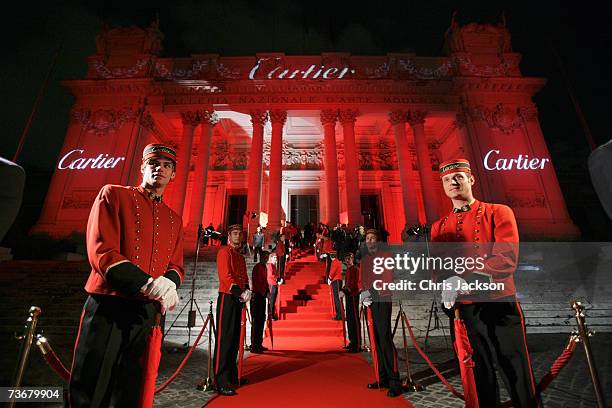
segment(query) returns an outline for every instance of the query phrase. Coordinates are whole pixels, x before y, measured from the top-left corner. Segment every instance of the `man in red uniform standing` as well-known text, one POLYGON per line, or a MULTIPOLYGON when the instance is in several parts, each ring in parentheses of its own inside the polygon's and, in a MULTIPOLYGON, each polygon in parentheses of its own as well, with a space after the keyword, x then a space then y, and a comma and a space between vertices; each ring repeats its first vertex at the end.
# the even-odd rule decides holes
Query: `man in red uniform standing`
POLYGON ((468 160, 456 159, 441 164, 439 168, 444 191, 451 200, 454 208, 451 213, 433 224, 431 231, 431 242, 448 242, 467 243, 456 249, 464 256, 484 259, 481 268, 439 277, 451 288, 442 292, 442 299, 445 309, 458 308, 461 316, 465 323, 469 340, 474 350, 475 380, 480 407, 500 406, 499 389, 495 372, 495 365, 503 372, 502 377, 515 407, 538 407, 539 403, 528 354, 522 310, 516 299, 513 275, 518 262, 519 236, 516 222, 513 212, 508 206, 482 202, 473 197, 472 188, 475 182, 468 160), (482 293, 472 293, 456 289, 458 285, 477 281, 503 284, 503 289, 482 293))
POLYGON ((327 282, 331 289, 334 306, 335 317, 334 315, 331 319, 340 321, 343 320, 341 307, 342 307, 339 295, 342 284, 342 263, 338 260, 336 251, 331 251, 327 253, 327 268, 326 270, 327 282))
POLYGON ((278 287, 280 279, 278 275, 277 268, 277 260, 278 258, 275 252, 271 252, 269 256, 268 261, 266 265, 267 275, 267 280, 269 291, 269 308, 268 313, 272 314, 270 318, 274 320, 278 320, 278 312, 279 312, 276 308, 276 301, 278 294, 278 287))
POLYGON ((85 288, 89 296, 84 305, 79 331, 76 342, 69 387, 69 402, 71 407, 125 406, 138 406, 142 384, 142 371, 141 360, 156 312, 161 308, 161 314, 174 308, 178 302, 177 289, 184 277, 181 217, 162 202, 162 195, 169 182, 175 177, 176 152, 168 146, 154 144, 144 147, 141 170, 144 179, 138 188, 105 184, 94 201, 87 225, 87 252, 92 269, 85 288))
POLYGON ((364 252, 360 266, 361 284, 360 301, 365 307, 369 307, 372 314, 374 329, 379 381, 367 385, 368 389, 388 388, 387 396, 396 397, 402 394, 402 387, 399 375, 397 352, 393 340, 391 325, 392 301, 392 293, 388 290, 380 287, 380 283, 393 283, 393 270, 385 268, 381 274, 374 272, 374 257, 386 257, 390 255, 379 249, 378 231, 374 229, 368 229, 365 236, 365 245, 361 248, 364 252))
MULTIPOLYGON (((237 394, 232 386, 238 384, 238 372, 236 363, 239 347, 241 323, 241 312, 246 303, 250 301, 252 294, 249 288, 249 282, 246 270, 246 262, 244 258, 239 252, 241 243, 242 224, 235 224, 228 227, 228 245, 221 248, 217 255, 217 264, 219 283, 219 292, 216 309, 217 329, 218 334, 215 349, 215 373, 217 390, 220 395, 231 396, 237 394)), ((247 384, 246 379, 241 379, 240 384, 247 384)))
POLYGON ((260 262, 253 267, 252 274, 252 286, 253 296, 250 303, 250 309, 252 318, 251 341, 251 353, 261 353, 267 350, 263 345, 263 334, 266 317, 266 300, 268 292, 267 269, 266 265, 269 257, 269 252, 263 251, 260 256, 260 262))
POLYGON ((345 263, 347 267, 345 280, 345 284, 341 291, 345 294, 346 314, 346 318, 349 342, 347 349, 348 353, 356 353, 361 351, 361 329, 359 315, 359 290, 360 286, 359 277, 359 268, 354 265, 354 255, 349 252, 345 255, 345 263))

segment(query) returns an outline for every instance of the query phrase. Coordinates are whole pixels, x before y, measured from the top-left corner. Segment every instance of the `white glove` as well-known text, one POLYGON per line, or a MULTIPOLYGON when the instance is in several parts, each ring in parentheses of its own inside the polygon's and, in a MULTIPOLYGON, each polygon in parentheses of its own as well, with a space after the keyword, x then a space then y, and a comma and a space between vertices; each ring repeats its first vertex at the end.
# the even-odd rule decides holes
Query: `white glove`
POLYGON ((360 302, 363 306, 368 307, 372 304, 372 299, 371 295, 368 291, 364 291, 360 293, 360 302))
POLYGON ((244 303, 246 303, 250 301, 252 296, 252 292, 250 289, 246 289, 240 296, 240 301, 244 303))
POLYGON ((144 288, 143 292, 145 296, 152 300, 159 300, 163 298, 171 290, 176 291, 176 284, 171 280, 163 276, 160 276, 151 282, 144 288))
POLYGON ((443 286, 446 288, 447 286, 451 289, 444 289, 441 296, 445 308, 449 309, 453 307, 455 303, 456 299, 459 294, 469 294, 469 291, 461 290, 456 289, 460 281, 461 285, 467 283, 464 279, 458 276, 453 276, 443 281, 443 286))
POLYGON ((168 291, 166 295, 159 300, 161 307, 161 314, 165 315, 167 310, 174 310, 177 305, 179 301, 179 298, 176 290, 173 289, 168 291))
POLYGON ((345 297, 345 293, 343 291, 339 291, 339 298, 342 299, 345 297))

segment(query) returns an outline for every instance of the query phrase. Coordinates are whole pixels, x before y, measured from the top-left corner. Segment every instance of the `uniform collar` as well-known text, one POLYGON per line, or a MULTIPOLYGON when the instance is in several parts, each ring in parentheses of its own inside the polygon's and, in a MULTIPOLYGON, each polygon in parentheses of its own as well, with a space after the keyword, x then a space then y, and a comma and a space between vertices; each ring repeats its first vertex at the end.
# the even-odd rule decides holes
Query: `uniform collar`
POLYGON ((478 202, 475 198, 471 203, 465 205, 459 208, 453 208, 452 212, 454 213, 458 213, 470 211, 473 207, 474 208, 478 206, 478 202))
POLYGON ((163 198, 163 195, 157 195, 151 192, 150 192, 140 185, 141 186, 136 187, 138 191, 140 191, 144 196, 148 198, 152 201, 154 202, 161 203, 163 198))

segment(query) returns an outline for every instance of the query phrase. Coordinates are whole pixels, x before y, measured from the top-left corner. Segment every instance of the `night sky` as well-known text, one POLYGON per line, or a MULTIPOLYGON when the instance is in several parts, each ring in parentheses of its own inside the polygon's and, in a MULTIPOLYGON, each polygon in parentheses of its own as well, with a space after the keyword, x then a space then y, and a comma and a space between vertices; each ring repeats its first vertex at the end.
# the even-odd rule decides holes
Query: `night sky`
POLYGON ((95 53, 95 36, 103 24, 146 27, 159 15, 161 31, 165 34, 165 56, 178 57, 199 53, 217 53, 223 55, 252 55, 257 52, 276 51, 292 55, 317 54, 328 51, 342 51, 362 55, 384 55, 389 52, 415 52, 419 55, 442 55, 443 38, 455 9, 459 23, 480 22, 498 24, 504 11, 512 37, 513 50, 523 55, 521 70, 525 76, 545 77, 549 82, 536 98, 542 126, 572 217, 583 231, 585 239, 610 239, 610 225, 597 202, 586 169, 586 159, 590 150, 568 92, 568 86, 572 88, 596 143, 603 144, 612 137, 612 124, 610 120, 612 12, 612 2, 499 2, 435 1, 367 2, 307 1, 284 0, 252 1, 227 0, 223 1, 129 2, 124 1, 19 3, 11 5, 17 9, 5 14, 0 28, 3 54, 0 81, 3 108, 0 112, 3 134, 0 140, 0 156, 11 159, 49 66, 60 42, 62 47, 38 113, 35 118, 19 162, 28 172, 28 190, 16 229, 23 232, 36 220, 65 134, 72 97, 60 85, 60 80, 85 78, 86 57, 95 53))

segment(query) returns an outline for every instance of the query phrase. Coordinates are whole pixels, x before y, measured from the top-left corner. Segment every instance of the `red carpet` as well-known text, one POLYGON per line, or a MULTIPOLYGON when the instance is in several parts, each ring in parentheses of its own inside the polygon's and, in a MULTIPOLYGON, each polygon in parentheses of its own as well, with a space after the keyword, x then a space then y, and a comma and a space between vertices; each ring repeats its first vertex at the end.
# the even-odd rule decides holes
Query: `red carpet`
MULTIPOLYGON (((245 407, 255 403, 262 404, 268 402, 271 406, 296 408, 303 407, 339 407, 343 406, 360 407, 386 406, 393 407, 412 407, 403 397, 391 398, 386 397, 386 390, 367 390, 366 384, 374 381, 373 370, 368 362, 358 354, 344 353, 341 322, 331 320, 330 298, 327 285, 323 283, 324 265, 315 261, 315 257, 311 256, 291 262, 286 276, 287 282, 281 289, 281 320, 274 322, 274 349, 260 355, 252 354, 245 360, 243 375, 249 379, 250 383, 237 389, 238 395, 231 397, 214 397, 205 407, 245 407)), ((270 340, 267 336, 265 346, 271 348, 270 340)))

